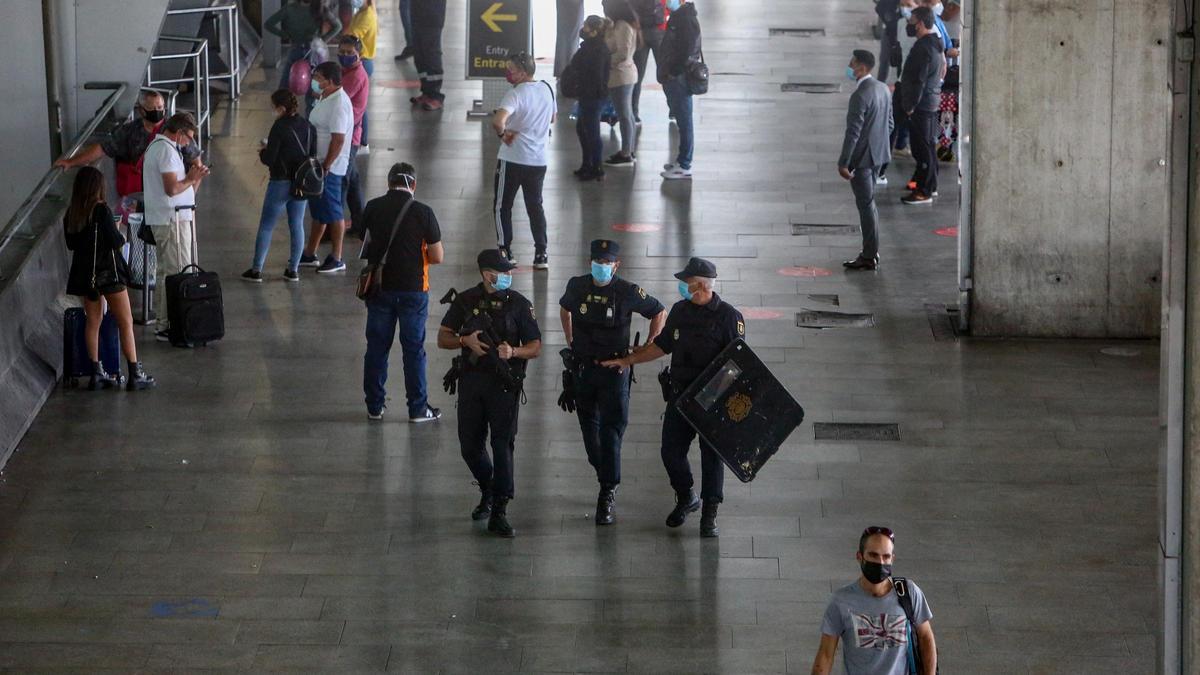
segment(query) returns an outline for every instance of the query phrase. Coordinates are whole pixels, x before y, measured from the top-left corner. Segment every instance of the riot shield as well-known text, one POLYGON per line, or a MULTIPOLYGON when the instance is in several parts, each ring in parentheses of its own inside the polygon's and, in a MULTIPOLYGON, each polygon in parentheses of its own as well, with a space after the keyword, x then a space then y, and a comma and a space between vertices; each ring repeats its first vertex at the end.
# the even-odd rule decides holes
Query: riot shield
POLYGON ((803 409, 743 340, 738 339, 726 347, 691 385, 678 396, 673 404, 704 441, 708 442, 737 478, 743 482, 751 481, 762 467, 804 418, 803 409))

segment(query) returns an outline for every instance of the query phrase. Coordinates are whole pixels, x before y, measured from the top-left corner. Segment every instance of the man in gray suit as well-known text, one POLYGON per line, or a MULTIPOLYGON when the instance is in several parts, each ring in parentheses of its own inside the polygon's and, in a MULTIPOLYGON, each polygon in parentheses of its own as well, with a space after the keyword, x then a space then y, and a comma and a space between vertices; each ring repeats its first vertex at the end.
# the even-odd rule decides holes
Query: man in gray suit
POLYGON ((859 270, 875 270, 879 265, 877 228, 878 214, 874 198, 875 179, 880 167, 891 161, 890 139, 894 123, 890 91, 887 86, 870 75, 875 65, 875 57, 870 51, 855 50, 846 72, 847 77, 856 81, 856 89, 850 98, 844 142, 838 164, 839 175, 850 182, 860 216, 863 245, 860 254, 853 260, 844 262, 845 268, 859 270))

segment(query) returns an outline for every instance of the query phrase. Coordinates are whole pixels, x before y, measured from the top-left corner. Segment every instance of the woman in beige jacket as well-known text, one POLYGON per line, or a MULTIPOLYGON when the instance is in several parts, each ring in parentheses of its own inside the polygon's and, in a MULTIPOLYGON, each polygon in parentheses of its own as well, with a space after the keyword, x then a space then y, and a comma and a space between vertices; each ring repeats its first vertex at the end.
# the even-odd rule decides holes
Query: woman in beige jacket
POLYGON ((611 65, 608 85, 611 98, 620 121, 621 137, 621 149, 605 161, 609 166, 633 165, 634 160, 636 128, 632 105, 633 88, 637 82, 637 69, 633 58, 642 41, 640 24, 636 14, 626 0, 603 0, 604 15, 612 22, 605 35, 605 41, 611 53, 611 65))

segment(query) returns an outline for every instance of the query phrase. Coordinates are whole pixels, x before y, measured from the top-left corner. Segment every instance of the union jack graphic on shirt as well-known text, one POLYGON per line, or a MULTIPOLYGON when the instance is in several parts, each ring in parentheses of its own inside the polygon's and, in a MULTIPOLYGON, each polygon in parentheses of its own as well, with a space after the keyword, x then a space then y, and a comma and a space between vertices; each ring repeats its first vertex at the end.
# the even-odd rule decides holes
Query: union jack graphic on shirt
POLYGON ((852 618, 859 648, 872 649, 887 649, 901 647, 907 645, 907 620, 904 614, 899 615, 877 614, 879 615, 852 614, 852 618))

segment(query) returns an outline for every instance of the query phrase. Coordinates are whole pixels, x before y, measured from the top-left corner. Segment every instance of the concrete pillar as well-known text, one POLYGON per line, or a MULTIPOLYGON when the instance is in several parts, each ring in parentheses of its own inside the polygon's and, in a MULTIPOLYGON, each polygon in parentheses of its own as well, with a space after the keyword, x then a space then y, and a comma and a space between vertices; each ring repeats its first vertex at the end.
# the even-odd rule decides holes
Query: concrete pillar
POLYGON ((1075 337, 1156 337, 1159 330, 1161 244, 1168 221, 1167 147, 1169 110, 1170 3, 1159 0, 991 0, 973 3, 975 109, 970 176, 973 284, 971 327, 973 334, 1075 337))
POLYGON ((1171 64, 1173 105, 1170 140, 1170 215, 1168 232, 1163 245, 1163 271, 1160 408, 1161 442, 1159 469, 1160 520, 1159 537, 1162 560, 1159 577, 1161 588, 1158 672, 1168 675, 1200 671, 1200 406, 1195 402, 1200 401, 1200 200, 1195 197, 1200 186, 1200 60, 1197 56, 1191 22, 1200 6, 1199 0, 1185 0, 1174 15, 1173 59, 1171 64))

